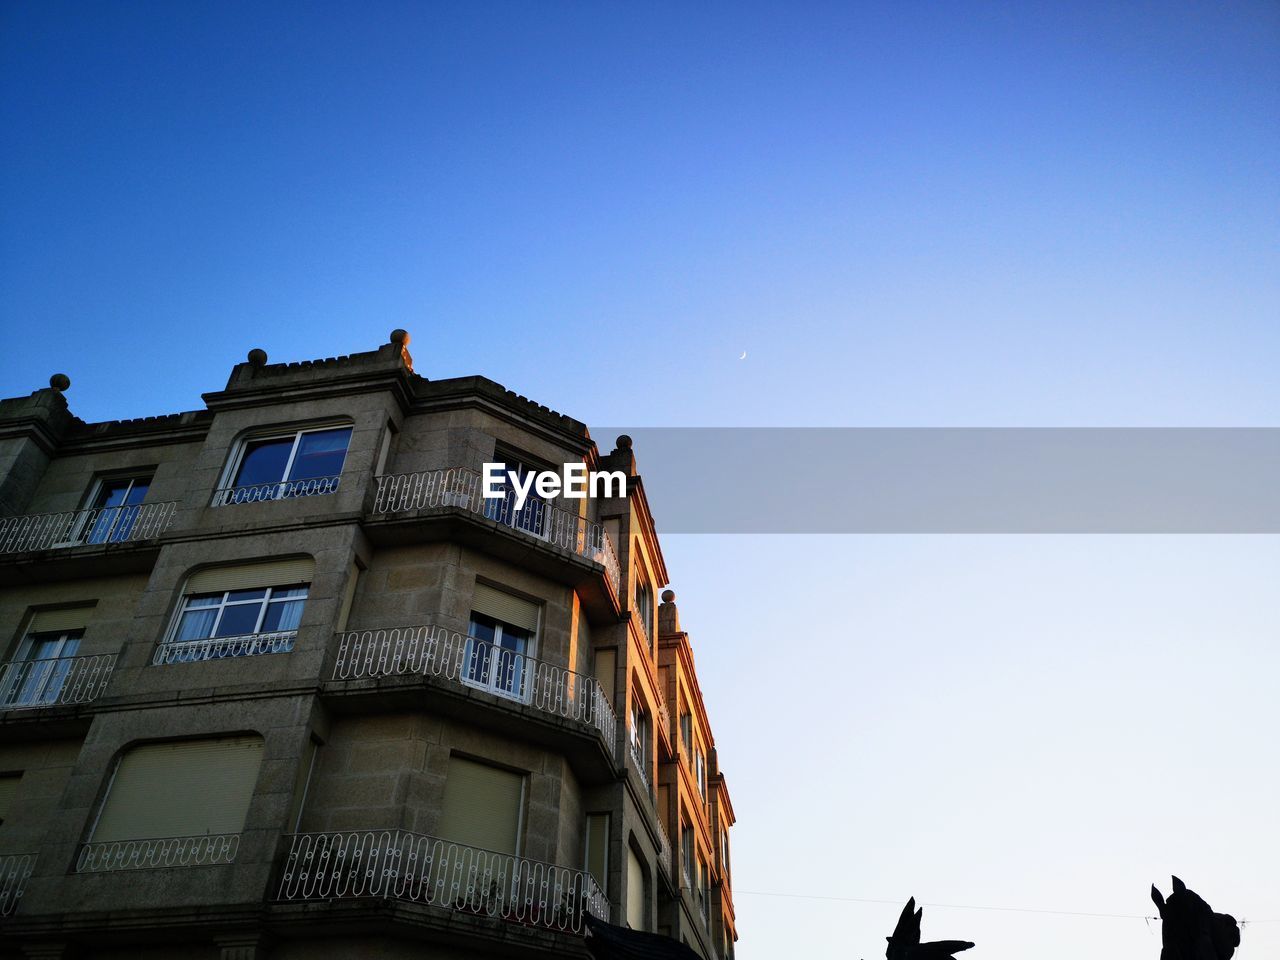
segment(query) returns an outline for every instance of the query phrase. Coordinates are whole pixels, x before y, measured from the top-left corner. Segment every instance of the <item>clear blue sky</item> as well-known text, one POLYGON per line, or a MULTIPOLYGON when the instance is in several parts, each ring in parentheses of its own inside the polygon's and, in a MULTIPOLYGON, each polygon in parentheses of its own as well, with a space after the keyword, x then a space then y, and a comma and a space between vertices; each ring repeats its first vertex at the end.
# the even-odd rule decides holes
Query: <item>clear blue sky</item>
MULTIPOLYGON (((281 361, 371 349, 396 325, 410 329, 419 372, 431 377, 481 373, 589 423, 657 425, 1277 425, 1280 420, 1280 8, 1273 3, 1193 4, 181 4, 8 2, 0 13, 0 395, 24 394, 66 371, 73 410, 90 421, 196 408, 253 345, 281 361)), ((673 538, 667 548, 741 817, 736 860, 742 960, 800 952, 813 957, 879 957, 894 908, 750 896, 755 891, 1147 913, 1146 884, 1177 868, 1224 908, 1279 917, 1275 678, 1280 550, 1275 538, 673 538), (1186 731, 1175 701, 1201 709, 1194 764, 1230 772, 1235 788, 1182 790, 1195 774, 1158 737, 1186 731), (814 643, 846 668, 807 678, 814 643), (780 789, 773 762, 785 755, 802 787, 780 789), (952 778, 942 792, 921 785, 935 769, 952 778), (839 618, 828 612, 832 595, 850 598, 839 618)), ((1156 956, 1145 924, 941 911, 928 913, 926 932, 972 937, 987 960, 1156 956)), ((1280 923, 1247 930, 1243 960, 1280 952, 1280 923)))

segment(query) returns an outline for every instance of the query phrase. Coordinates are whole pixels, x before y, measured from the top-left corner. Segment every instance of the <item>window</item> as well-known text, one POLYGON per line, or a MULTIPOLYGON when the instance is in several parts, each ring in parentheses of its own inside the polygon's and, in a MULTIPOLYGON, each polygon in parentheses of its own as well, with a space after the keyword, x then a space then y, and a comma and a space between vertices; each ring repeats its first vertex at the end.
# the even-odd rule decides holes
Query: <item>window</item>
POLYGON ((647 929, 646 921, 648 898, 646 886, 646 872, 640 856, 628 845, 628 873, 627 877, 626 918, 627 925, 633 929, 642 931, 647 929))
POLYGON ((234 857, 239 835, 243 829, 262 759, 263 740, 256 735, 201 740, 142 744, 131 749, 120 758, 90 838, 78 861, 77 870, 90 871, 152 865, 147 859, 122 853, 132 847, 155 848, 159 840, 187 840, 186 844, 166 845, 185 854, 165 857, 153 865, 199 862, 230 862, 234 857))
POLYGON ((44 706, 60 702, 76 664, 75 660, 92 607, 82 606, 57 610, 36 611, 31 617, 13 658, 0 672, 0 708, 44 706))
POLYGON ((517 855, 520 837, 521 814, 525 777, 519 774, 455 755, 449 759, 445 791, 438 832, 441 838, 465 845, 510 855, 517 855))
POLYGON ((705 756, 701 748, 699 747, 695 749, 695 776, 699 792, 703 800, 706 801, 707 797, 706 762, 705 756))
POLYGON ((462 680, 468 684, 511 699, 526 702, 531 694, 532 670, 526 661, 532 656, 540 611, 538 605, 477 582, 473 596, 468 640, 463 655, 462 680))
POLYGON ((0 775, 0 825, 2 825, 8 817, 22 777, 22 773, 13 773, 11 774, 0 775))
POLYGON ((642 769, 647 768, 647 759, 649 755, 649 719, 643 705, 638 698, 633 697, 630 712, 630 742, 638 763, 642 763, 641 758, 646 758, 642 765, 642 769))
POLYGON ((722 830, 720 834, 721 860, 721 869, 726 882, 730 882, 730 867, 728 837, 728 830, 722 830))
POLYGON ((693 751, 692 720, 691 714, 687 712, 682 712, 679 718, 680 735, 686 757, 692 756, 693 751))
POLYGON ((691 887, 690 876, 693 864, 693 831, 689 826, 682 824, 681 830, 680 847, 681 864, 682 876, 686 887, 691 887))
POLYGON ((229 482, 215 494, 214 506, 333 493, 337 490, 352 431, 352 427, 330 427, 296 431, 286 434, 246 440, 243 444, 229 474, 229 482))
POLYGON ((93 544, 126 541, 140 512, 140 506, 149 491, 151 475, 101 480, 89 506, 97 512, 90 516, 84 538, 85 542, 93 544))
POLYGON ((585 869, 591 874, 602 891, 607 890, 608 870, 608 853, 610 814, 588 814, 586 818, 586 838, 584 860, 585 869))
POLYGON ((209 568, 190 577, 170 632, 157 651, 156 663, 188 662, 258 654, 289 652, 293 648, 314 567, 310 558, 240 566, 209 568))
POLYGON ((653 606, 653 591, 647 579, 643 575, 637 580, 636 595, 636 612, 640 619, 645 637, 649 638, 652 632, 653 606))
POLYGON ((523 505, 520 509, 516 510, 517 494, 507 475, 514 471, 523 487, 527 474, 539 472, 539 468, 533 467, 513 457, 490 461, 501 464, 503 481, 499 485, 504 491, 503 498, 483 498, 484 517, 546 539, 550 536, 552 508, 530 488, 523 505))
POLYGON ((709 924, 708 866, 700 854, 697 860, 697 893, 700 911, 704 926, 709 924))

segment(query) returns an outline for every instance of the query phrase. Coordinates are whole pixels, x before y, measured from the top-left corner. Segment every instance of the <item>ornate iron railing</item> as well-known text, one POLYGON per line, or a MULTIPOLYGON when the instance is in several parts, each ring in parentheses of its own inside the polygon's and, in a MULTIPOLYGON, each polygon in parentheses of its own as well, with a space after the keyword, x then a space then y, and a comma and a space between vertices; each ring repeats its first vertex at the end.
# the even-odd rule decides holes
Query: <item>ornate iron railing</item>
POLYGON ((293 648, 297 634, 296 630, 187 641, 172 641, 159 644, 153 656, 153 663, 157 665, 190 662, 237 657, 290 652, 293 648))
POLYGON ((238 850, 240 834, 223 834, 184 837, 125 840, 86 843, 81 849, 77 859, 76 871, 84 873, 123 870, 180 867, 233 863, 238 850))
POLYGON ((110 679, 116 660, 116 654, 14 661, 0 665, 0 711, 86 703, 101 695, 110 679))
POLYGON ((14 913, 25 891, 26 884, 33 871, 37 858, 37 854, 11 854, 0 856, 0 917, 8 917, 14 913))
POLYGON ((587 914, 607 921, 610 903, 589 873, 397 829, 294 834, 276 898, 280 901, 385 898, 442 906, 465 912, 576 933, 583 931, 587 914))
POLYGON ((461 467, 379 477, 377 491, 372 512, 378 516, 438 507, 455 507, 480 515, 603 565, 615 592, 620 594, 620 567, 611 539, 602 525, 531 496, 518 511, 513 497, 488 498, 482 497, 483 479, 479 472, 461 467))
POLYGON ((226 487, 215 490, 211 506, 215 507, 267 501, 288 499, 336 493, 339 487, 340 476, 278 481, 248 485, 226 487))
POLYGON ((636 767, 646 791, 652 794, 652 789, 650 785, 649 759, 641 753, 641 747, 634 738, 629 738, 630 751, 631 757, 636 767))
POLYGON ((169 527, 176 511, 177 500, 132 505, 96 508, 65 512, 19 516, 0 519, 0 555, 49 549, 137 542, 157 537, 169 527))
POLYGON ((667 882, 672 882, 672 853, 671 844, 660 811, 657 817, 659 838, 658 853, 658 861, 661 872, 667 882))
POLYGON ((617 717, 601 685, 596 679, 436 625, 424 625, 340 633, 333 680, 352 680, 414 674, 437 677, 483 690, 553 715, 589 725, 598 732, 611 756, 615 755, 617 717))

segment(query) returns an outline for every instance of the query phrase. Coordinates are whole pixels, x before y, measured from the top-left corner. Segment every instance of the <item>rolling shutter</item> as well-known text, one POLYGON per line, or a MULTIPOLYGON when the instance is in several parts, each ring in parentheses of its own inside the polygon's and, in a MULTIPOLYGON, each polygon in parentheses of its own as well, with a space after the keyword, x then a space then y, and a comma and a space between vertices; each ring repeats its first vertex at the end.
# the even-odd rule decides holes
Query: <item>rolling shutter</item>
POLYGON ((644 871, 639 858, 633 849, 628 847, 627 905, 626 918, 628 925, 634 930, 645 930, 646 898, 644 871))
POLYGON ((121 759, 91 838, 94 842, 239 833, 243 828, 261 762, 263 743, 260 737, 236 737, 219 739, 142 745, 129 751, 121 759))
POLYGON ((0 823, 7 819, 21 779, 21 774, 0 776, 0 823))
POLYGON ((498 590, 477 581, 473 595, 472 610, 484 614, 502 622, 534 632, 537 630, 539 609, 538 605, 498 590))
POLYGON ((199 571, 189 577, 185 593, 189 595, 305 583, 310 583, 314 573, 314 561, 310 558, 297 558, 293 559, 241 565, 213 567, 199 571))
POLYGON ((28 633, 64 632, 85 629, 94 606, 81 606, 71 608, 37 611, 33 613, 27 629, 28 633))
POLYGON ((438 832, 441 838, 492 851, 516 855, 524 777, 515 773, 454 756, 449 761, 443 806, 438 832))
POLYGON ((602 890, 607 890, 609 814, 588 814, 587 819, 587 829, 585 866, 602 890))

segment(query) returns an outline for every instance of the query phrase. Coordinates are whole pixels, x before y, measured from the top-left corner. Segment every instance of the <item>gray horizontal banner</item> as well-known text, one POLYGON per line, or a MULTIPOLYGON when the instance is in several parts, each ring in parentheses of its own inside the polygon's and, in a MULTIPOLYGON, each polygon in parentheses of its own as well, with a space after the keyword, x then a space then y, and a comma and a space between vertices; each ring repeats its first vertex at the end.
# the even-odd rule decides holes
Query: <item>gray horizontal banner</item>
POLYGON ((603 452, 617 434, 628 434, 660 533, 1280 533, 1280 428, 636 428, 594 432, 603 452))

